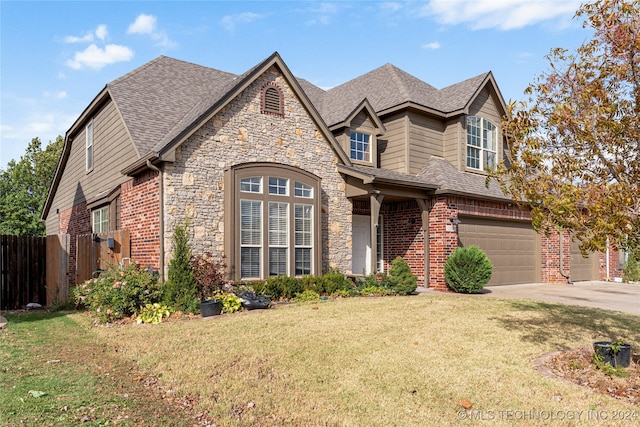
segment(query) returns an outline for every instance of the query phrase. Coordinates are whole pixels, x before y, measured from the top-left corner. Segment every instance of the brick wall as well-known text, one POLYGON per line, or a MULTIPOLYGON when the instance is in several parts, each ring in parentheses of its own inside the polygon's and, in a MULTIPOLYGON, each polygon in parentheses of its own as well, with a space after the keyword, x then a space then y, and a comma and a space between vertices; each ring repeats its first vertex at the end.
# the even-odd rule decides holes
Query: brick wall
POLYGON ((421 213, 419 208, 416 202, 412 200, 408 202, 389 204, 383 204, 381 208, 381 213, 383 217, 383 246, 384 268, 386 272, 390 268, 392 260, 399 256, 406 260, 413 274, 417 276, 419 285, 425 285, 424 262, 424 234, 422 230, 421 213))
POLYGON ((75 286, 76 278, 77 252, 76 254, 77 235, 92 233, 90 212, 87 208, 86 202, 82 202, 74 206, 59 213, 59 229, 60 234, 70 234, 70 242, 67 278, 69 287, 75 286))
POLYGON ((444 272, 444 265, 448 257, 458 246, 458 237, 457 232, 446 228, 452 225, 450 218, 456 219, 458 216, 458 198, 442 196, 438 196, 433 201, 433 206, 429 215, 429 231, 430 249, 429 253, 430 259, 430 272, 429 287, 439 290, 448 290, 445 279, 444 272))
POLYGON ((570 274, 571 252, 571 247, 570 236, 568 232, 564 232, 562 241, 563 247, 563 254, 562 265, 560 261, 560 235, 555 232, 548 235, 541 234, 541 280, 545 283, 568 283, 568 279, 561 274, 563 272, 568 275, 570 274))
POLYGON ((121 185, 121 230, 129 229, 131 241, 131 258, 137 263, 144 267, 150 266, 157 270, 160 268, 160 259, 159 206, 159 184, 158 173, 154 171, 147 171, 121 185))

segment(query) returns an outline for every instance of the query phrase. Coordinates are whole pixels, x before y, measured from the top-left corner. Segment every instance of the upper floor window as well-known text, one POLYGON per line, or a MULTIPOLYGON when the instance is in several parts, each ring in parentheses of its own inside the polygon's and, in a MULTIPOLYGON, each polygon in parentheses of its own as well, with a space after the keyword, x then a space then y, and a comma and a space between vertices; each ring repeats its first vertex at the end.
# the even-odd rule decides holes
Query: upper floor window
POLYGON ((353 160, 357 160, 361 161, 370 162, 371 158, 370 135, 358 132, 352 131, 350 133, 350 158, 353 160))
POLYGON ((494 169, 496 163, 496 151, 498 143, 496 126, 484 118, 478 117, 467 117, 467 167, 480 170, 494 169))
POLYGON ((92 211, 92 233, 107 233, 109 230, 109 207, 108 205, 101 208, 92 211))
POLYGON ((279 87, 273 83, 268 83, 262 88, 261 95, 261 112, 264 114, 270 114, 277 115, 283 117, 284 115, 284 102, 283 95, 279 87))
POLYGON ((93 169, 93 124, 89 123, 86 127, 86 170, 89 171, 93 169))

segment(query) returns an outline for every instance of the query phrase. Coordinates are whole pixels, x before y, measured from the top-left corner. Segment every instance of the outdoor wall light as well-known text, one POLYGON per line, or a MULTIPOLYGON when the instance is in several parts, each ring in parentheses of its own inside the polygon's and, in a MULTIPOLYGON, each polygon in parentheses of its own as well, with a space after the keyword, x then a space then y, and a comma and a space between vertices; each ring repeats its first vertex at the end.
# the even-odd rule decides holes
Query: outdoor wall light
POLYGON ((458 218, 449 217, 449 221, 454 225, 458 225, 462 223, 458 218))

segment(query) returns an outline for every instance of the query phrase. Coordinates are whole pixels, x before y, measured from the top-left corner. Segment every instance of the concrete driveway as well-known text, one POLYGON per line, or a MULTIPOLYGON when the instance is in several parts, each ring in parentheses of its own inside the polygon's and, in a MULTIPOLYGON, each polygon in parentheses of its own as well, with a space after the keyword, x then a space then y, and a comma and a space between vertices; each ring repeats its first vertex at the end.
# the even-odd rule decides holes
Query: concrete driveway
POLYGON ((480 295, 489 298, 493 297, 500 298, 527 298, 549 302, 553 302, 612 310, 633 314, 640 315, 640 284, 617 283, 600 281, 587 281, 585 282, 578 282, 572 285, 554 284, 530 284, 495 286, 487 286, 480 295))

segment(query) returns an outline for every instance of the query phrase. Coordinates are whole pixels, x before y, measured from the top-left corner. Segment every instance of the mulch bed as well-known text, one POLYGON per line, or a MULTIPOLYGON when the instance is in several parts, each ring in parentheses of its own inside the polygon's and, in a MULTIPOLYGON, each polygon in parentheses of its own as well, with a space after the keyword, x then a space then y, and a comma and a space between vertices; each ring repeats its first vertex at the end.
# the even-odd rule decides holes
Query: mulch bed
POLYGON ((592 360, 593 349, 579 349, 552 353, 544 356, 538 364, 538 369, 545 375, 552 376, 564 381, 589 388, 601 394, 605 394, 633 405, 640 405, 640 367, 637 357, 633 358, 629 367, 623 369, 630 375, 626 378, 617 376, 610 376, 597 369, 592 360))

